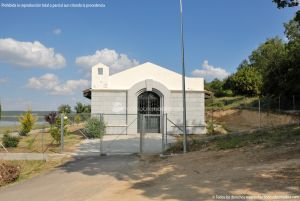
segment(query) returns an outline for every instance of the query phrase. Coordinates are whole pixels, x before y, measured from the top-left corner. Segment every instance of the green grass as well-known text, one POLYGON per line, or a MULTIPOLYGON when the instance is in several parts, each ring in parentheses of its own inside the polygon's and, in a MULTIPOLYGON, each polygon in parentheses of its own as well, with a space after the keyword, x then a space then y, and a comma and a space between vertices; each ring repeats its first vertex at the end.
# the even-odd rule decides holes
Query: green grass
POLYGON ((258 98, 256 97, 248 97, 240 96, 237 96, 233 97, 226 97, 214 98, 213 101, 211 99, 207 100, 206 101, 206 110, 211 110, 211 108, 216 109, 214 110, 224 109, 222 110, 231 109, 242 107, 252 107, 256 105, 257 105, 258 98))
MULTIPOLYGON (((215 136, 211 136, 206 138, 198 139, 189 138, 188 143, 188 147, 189 151, 196 151, 201 150, 205 148, 211 150, 224 150, 237 148, 256 145, 263 145, 266 147, 273 147, 277 146, 281 144, 290 143, 300 143, 300 126, 293 126, 289 126, 271 129, 265 130, 261 130, 253 132, 248 132, 237 134, 230 134, 215 136)), ((173 146, 166 152, 182 152, 182 139, 179 138, 177 143, 173 146)))

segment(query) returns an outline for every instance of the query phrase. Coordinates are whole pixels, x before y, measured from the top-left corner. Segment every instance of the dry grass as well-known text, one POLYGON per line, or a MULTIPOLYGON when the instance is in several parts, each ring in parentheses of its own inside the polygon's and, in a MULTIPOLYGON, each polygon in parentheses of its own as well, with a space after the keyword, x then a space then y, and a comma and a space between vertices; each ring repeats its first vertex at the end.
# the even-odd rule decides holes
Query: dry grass
POLYGON ((69 159, 66 157, 62 158, 46 161, 40 160, 36 160, 32 161, 28 160, 23 160, 5 161, 1 161, 0 159, 0 163, 2 162, 7 164, 20 167, 20 175, 18 179, 14 182, 14 184, 25 180, 37 175, 41 173, 43 173, 60 165, 66 162, 69 159))
MULTIPOLYGON (((17 148, 8 148, 6 149, 10 152, 17 153, 22 153, 20 152, 27 153, 59 153, 60 151, 60 145, 54 142, 54 141, 49 132, 47 132, 45 128, 45 131, 40 130, 37 132, 31 132, 33 133, 27 136, 22 136, 20 137, 20 141, 17 148)), ((83 138, 77 131, 79 129, 76 127, 70 127, 70 129, 71 133, 65 136, 64 139, 64 151, 67 152, 71 152, 75 150, 76 146, 83 138)), ((0 152, 5 152, 5 150, 4 149, 0 147, 0 152)))

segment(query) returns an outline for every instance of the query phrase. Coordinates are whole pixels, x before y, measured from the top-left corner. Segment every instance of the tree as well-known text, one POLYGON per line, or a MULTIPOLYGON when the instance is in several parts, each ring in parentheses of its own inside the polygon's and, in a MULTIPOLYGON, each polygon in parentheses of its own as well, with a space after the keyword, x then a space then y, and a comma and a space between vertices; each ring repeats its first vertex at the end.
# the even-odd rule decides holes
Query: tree
POLYGON ((70 114, 72 111, 71 106, 67 104, 62 104, 64 105, 60 105, 58 108, 59 113, 68 114, 70 114))
POLYGON ((292 7, 296 6, 300 5, 299 4, 298 0, 273 0, 274 3, 276 3, 278 8, 292 7))
POLYGON ((232 92, 229 90, 224 88, 224 84, 225 82, 223 79, 222 81, 216 78, 217 79, 215 79, 209 83, 205 83, 205 89, 209 91, 213 92, 216 97, 219 97, 232 95, 232 92))
POLYGON ((281 65, 281 61, 286 57, 285 44, 282 40, 281 38, 276 37, 274 38, 268 39, 267 41, 262 44, 255 50, 252 53, 249 57, 249 65, 257 69, 262 75, 266 74, 269 69, 270 71, 270 68, 275 68, 281 65))
POLYGON ((74 105, 74 110, 75 110, 77 114, 82 113, 89 113, 91 112, 91 108, 90 105, 85 105, 80 102, 78 102, 77 102, 75 107, 74 105))
POLYGON ((36 122, 37 118, 33 116, 31 110, 28 110, 28 111, 21 116, 20 115, 19 121, 21 125, 21 128, 20 135, 24 135, 25 136, 30 132, 33 127, 34 123, 36 122))
POLYGON ((249 63, 248 65, 255 69, 261 76, 263 81, 261 87, 261 91, 263 95, 278 94, 283 89, 277 85, 280 83, 284 74, 284 73, 279 70, 281 66, 283 66, 285 60, 287 56, 286 45, 280 38, 276 37, 267 40, 266 42, 262 44, 255 50, 252 53, 249 57, 249 63))
POLYGON ((78 115, 78 113, 83 113, 85 109, 84 103, 83 105, 81 102, 77 102, 76 105, 75 107, 74 105, 74 109, 78 115))
POLYGON ((237 72, 229 77, 228 80, 228 84, 236 96, 237 95, 241 95, 252 96, 259 95, 261 90, 262 82, 262 78, 260 73, 254 68, 248 65, 245 65, 245 66, 238 68, 237 72))

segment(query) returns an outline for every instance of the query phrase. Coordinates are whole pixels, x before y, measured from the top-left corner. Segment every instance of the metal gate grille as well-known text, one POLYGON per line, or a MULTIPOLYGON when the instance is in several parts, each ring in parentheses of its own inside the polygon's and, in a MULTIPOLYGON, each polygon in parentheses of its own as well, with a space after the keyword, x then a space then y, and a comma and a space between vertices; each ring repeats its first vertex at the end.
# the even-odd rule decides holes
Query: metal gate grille
POLYGON ((143 132, 150 133, 160 133, 160 98, 157 94, 153 92, 147 91, 138 96, 138 132, 141 132, 141 125, 142 123, 144 125, 143 130, 144 128, 143 132), (141 119, 142 115, 144 115, 144 116, 143 120, 141 119))

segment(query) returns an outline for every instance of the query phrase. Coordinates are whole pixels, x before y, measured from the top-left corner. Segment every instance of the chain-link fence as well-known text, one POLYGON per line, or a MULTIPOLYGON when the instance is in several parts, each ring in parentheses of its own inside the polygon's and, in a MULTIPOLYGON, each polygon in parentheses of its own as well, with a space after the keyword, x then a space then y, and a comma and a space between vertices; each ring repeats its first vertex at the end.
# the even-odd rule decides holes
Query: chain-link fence
POLYGON ((61 115, 57 112, 33 112, 29 111, 27 112, 3 112, 0 121, 0 153, 24 153, 24 159, 29 159, 34 156, 33 153, 37 153, 41 154, 48 153, 52 154, 55 153, 61 153, 63 148, 65 152, 71 152, 75 150, 76 146, 81 140, 83 137, 77 131, 82 124, 76 124, 72 121, 65 119, 65 123, 63 125, 63 130, 67 131, 63 139, 61 137, 61 115), (64 140, 63 147, 61 141, 64 140))
MULTIPOLYGON (((91 114, 89 118, 84 119, 83 127, 78 129, 78 133, 79 133, 86 138, 80 145, 78 153, 79 155, 94 154, 132 154, 134 153, 151 154, 163 153, 166 148, 170 145, 170 143, 175 141, 175 137, 172 135, 167 136, 167 129, 165 126, 167 115, 143 114, 110 114, 106 113, 104 114, 91 114), (101 136, 96 133, 100 133, 99 128, 100 127, 104 128, 101 136), (97 131, 93 134, 93 130, 97 131)), ((67 117, 68 121, 80 125, 80 123, 75 121, 79 119, 78 114, 69 114, 67 117)))
POLYGON ((266 97, 237 97, 215 98, 208 99, 206 103, 206 119, 209 131, 218 133, 229 132, 236 132, 245 131, 263 128, 271 128, 294 124, 299 124, 300 118, 300 95, 294 95, 290 96, 266 97))

